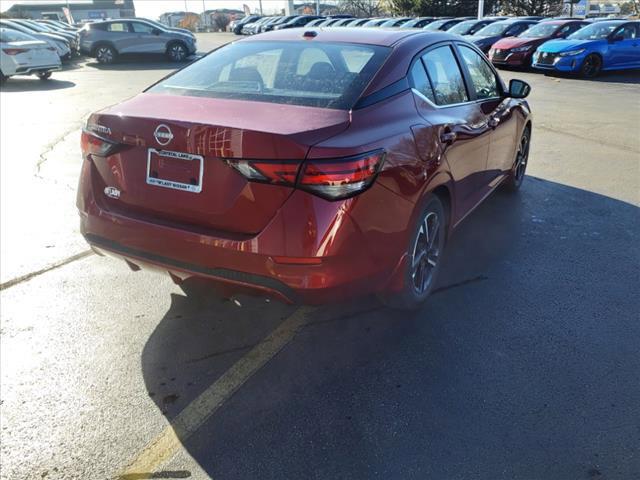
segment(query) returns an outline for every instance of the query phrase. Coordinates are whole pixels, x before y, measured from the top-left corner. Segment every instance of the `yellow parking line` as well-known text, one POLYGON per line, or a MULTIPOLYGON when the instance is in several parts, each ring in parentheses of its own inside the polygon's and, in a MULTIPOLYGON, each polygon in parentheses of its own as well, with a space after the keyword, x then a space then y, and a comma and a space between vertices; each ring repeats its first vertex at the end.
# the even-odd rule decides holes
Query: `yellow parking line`
POLYGON ((163 464, 172 458, 179 449, 181 444, 201 427, 233 393, 237 390, 255 373, 280 351, 295 335, 306 322, 311 309, 302 306, 283 322, 271 333, 230 368, 226 372, 182 410, 162 432, 144 447, 138 455, 130 462, 120 478, 130 477, 137 473, 153 473, 163 464))

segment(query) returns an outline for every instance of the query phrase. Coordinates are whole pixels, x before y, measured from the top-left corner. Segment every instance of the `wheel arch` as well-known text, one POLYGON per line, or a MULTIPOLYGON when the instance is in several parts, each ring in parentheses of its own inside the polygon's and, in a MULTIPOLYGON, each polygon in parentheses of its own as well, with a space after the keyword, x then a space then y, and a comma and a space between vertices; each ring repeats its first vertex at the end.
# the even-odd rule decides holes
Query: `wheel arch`
POLYGON ((440 171, 427 183, 414 210, 413 217, 415 222, 415 216, 419 214, 431 194, 437 196, 442 203, 444 208, 447 222, 447 239, 450 235, 454 224, 455 200, 454 187, 453 180, 449 172, 445 171, 440 171))

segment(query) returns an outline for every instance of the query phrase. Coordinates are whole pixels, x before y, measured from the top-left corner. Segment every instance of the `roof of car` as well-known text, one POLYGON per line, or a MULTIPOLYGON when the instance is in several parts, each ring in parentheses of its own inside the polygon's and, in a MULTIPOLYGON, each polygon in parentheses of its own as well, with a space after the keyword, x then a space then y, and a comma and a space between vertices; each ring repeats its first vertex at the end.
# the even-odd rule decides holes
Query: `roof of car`
POLYGON ((541 23, 543 24, 556 25, 561 25, 569 23, 574 23, 578 22, 587 23, 584 19, 572 18, 574 19, 566 19, 552 20, 544 22, 541 23))
POLYGON ((295 40, 306 41, 366 44, 385 46, 390 46, 405 38, 419 34, 427 36, 435 42, 443 40, 454 39, 459 37, 443 32, 429 32, 420 30, 385 28, 361 28, 355 29, 323 27, 303 27, 284 30, 278 30, 240 40, 244 42, 249 41, 291 41, 295 40), (316 37, 309 38, 302 35, 308 31, 316 32, 316 37))

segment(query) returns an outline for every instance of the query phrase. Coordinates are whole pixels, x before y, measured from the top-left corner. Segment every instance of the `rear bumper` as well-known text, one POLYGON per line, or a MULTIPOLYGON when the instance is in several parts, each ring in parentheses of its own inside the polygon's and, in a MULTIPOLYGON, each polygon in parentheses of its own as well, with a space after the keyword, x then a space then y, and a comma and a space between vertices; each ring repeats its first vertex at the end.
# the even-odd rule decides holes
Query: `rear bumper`
MULTIPOLYGON (((193 278, 207 279, 225 286, 227 290, 243 291, 275 297, 288 302, 320 304, 392 289, 396 286, 396 273, 406 246, 408 232, 400 229, 394 232, 381 220, 372 234, 366 220, 359 223, 353 219, 367 206, 355 206, 357 198, 336 202, 329 202, 301 191, 295 191, 261 232, 254 236, 196 231, 110 211, 100 200, 101 192, 94 193, 91 186, 91 162, 84 160, 78 197, 82 235, 95 250, 125 259, 133 268, 140 267, 166 271, 177 283, 193 278)), ((393 195, 382 186, 374 186, 365 193, 378 205, 382 200, 380 196, 393 195)))
POLYGON ((43 72, 56 71, 61 69, 61 65, 38 65, 40 66, 18 67, 15 72, 16 75, 29 75, 38 73, 43 72))
POLYGON ((91 234, 86 234, 85 239, 97 253, 116 257, 125 260, 130 267, 134 270, 141 268, 165 271, 178 283, 187 280, 192 277, 197 277, 221 284, 226 284, 234 287, 239 290, 247 290, 278 298, 288 303, 294 303, 300 300, 296 292, 284 283, 269 277, 221 268, 212 268, 185 262, 177 259, 169 258, 149 252, 134 249, 118 243, 114 241, 91 234))

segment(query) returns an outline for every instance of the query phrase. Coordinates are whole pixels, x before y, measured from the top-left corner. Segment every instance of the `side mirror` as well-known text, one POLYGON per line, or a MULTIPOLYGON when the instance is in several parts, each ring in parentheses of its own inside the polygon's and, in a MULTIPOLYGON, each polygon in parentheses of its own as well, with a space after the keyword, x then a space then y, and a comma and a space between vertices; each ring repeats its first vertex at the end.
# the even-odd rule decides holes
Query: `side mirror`
POLYGON ((625 38, 621 35, 617 35, 612 37, 611 36, 610 42, 613 43, 617 42, 625 40, 623 39, 625 38))
POLYGON ((509 83, 509 89, 508 96, 512 98, 519 98, 517 99, 525 98, 530 94, 531 88, 529 84, 521 80, 516 79, 512 79, 509 83))
POLYGON ((158 29, 155 29, 151 32, 155 35, 160 35, 161 33, 162 32, 158 29))

